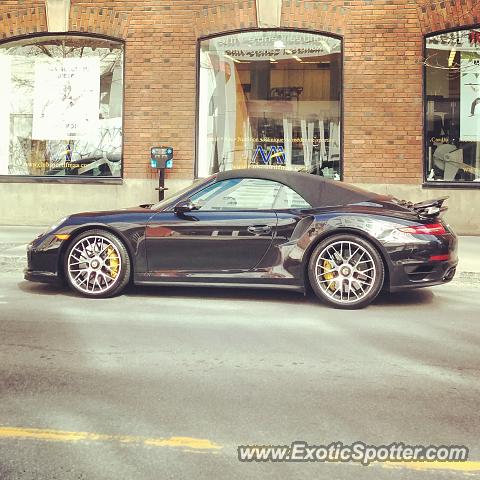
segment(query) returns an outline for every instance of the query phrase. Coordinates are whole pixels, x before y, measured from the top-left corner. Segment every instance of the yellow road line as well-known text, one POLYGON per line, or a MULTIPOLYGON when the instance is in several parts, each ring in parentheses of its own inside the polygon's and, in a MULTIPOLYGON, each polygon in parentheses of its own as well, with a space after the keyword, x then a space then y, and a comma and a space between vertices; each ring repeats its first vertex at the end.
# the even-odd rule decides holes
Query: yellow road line
MULTIPOLYGON (((224 447, 207 439, 187 437, 154 438, 141 436, 121 435, 112 435, 87 432, 78 432, 31 428, 0 427, 0 439, 24 439, 75 443, 80 442, 115 442, 157 447, 167 447, 178 448, 188 452, 208 452, 215 453, 224 447)), ((449 462, 375 462, 370 465, 380 465, 384 468, 406 469, 424 471, 435 470, 454 471, 466 473, 480 473, 480 461, 453 461, 449 462)))
POLYGON ((121 435, 111 435, 87 432, 77 432, 30 428, 0 427, 0 438, 11 439, 15 438, 47 441, 68 442, 109 442, 130 443, 158 447, 171 447, 184 449, 203 450, 221 450, 223 447, 207 439, 203 439, 187 437, 153 438, 139 436, 121 435))
POLYGON ((395 468, 416 470, 423 471, 435 470, 454 471, 469 473, 480 473, 480 461, 455 461, 441 462, 436 461, 432 462, 385 462, 380 464, 385 468, 395 468))

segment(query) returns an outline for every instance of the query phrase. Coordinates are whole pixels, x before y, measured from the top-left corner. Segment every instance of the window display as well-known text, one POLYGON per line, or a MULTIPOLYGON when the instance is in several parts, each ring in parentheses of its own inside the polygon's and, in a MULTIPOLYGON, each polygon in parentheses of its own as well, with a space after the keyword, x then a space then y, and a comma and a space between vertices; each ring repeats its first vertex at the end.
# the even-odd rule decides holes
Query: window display
POLYGON ((122 145, 123 68, 123 44, 112 40, 82 36, 54 35, 29 38, 0 44, 0 95, 4 102, 0 114, 0 175, 41 176, 110 176, 121 177, 122 145))
POLYGON ((341 42, 338 38, 304 32, 269 30, 262 30, 215 37, 200 41, 197 164, 197 176, 202 177, 221 171, 239 168, 256 167, 301 170, 340 180, 342 63, 341 42))
POLYGON ((426 94, 425 103, 425 128, 426 176, 427 182, 480 182, 480 54, 480 30, 469 29, 433 35, 426 38, 425 79, 426 94))

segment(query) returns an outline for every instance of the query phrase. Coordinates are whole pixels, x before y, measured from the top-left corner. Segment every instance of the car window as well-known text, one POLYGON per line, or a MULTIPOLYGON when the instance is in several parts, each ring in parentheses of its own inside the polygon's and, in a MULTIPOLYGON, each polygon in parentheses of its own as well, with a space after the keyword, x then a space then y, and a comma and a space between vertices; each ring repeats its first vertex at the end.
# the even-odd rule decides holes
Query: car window
POLYGON ((212 177, 199 179, 195 180, 192 184, 176 192, 176 193, 157 203, 152 205, 151 208, 153 210, 162 210, 167 206, 171 204, 175 204, 177 200, 187 193, 188 191, 193 189, 197 187, 202 183, 207 183, 212 180, 213 176, 212 177))
POLYGON ((192 202, 196 205, 199 210, 263 210, 297 208, 309 208, 310 206, 300 195, 288 187, 277 182, 261 179, 246 178, 242 179, 238 178, 217 182, 202 190, 191 197, 192 202))
POLYGON ((240 210, 273 209, 273 205, 276 197, 280 189, 281 185, 275 182, 259 179, 242 179, 238 178, 217 182, 191 197, 192 202, 197 206, 199 210, 240 210))
POLYGON ((190 199, 196 206, 200 210, 214 209, 215 210, 222 208, 215 208, 223 203, 227 203, 225 200, 226 193, 240 183, 241 179, 233 179, 217 182, 200 191, 193 195, 190 199))
POLYGON ((282 184, 274 203, 274 209, 297 209, 311 208, 311 205, 302 197, 296 192, 290 188, 282 184))

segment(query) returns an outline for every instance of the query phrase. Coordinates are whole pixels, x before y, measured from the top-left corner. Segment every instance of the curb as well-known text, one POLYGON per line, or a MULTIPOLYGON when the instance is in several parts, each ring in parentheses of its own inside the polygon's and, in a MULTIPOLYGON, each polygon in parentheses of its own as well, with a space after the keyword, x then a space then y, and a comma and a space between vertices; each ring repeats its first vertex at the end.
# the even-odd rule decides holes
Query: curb
POLYGON ((463 283, 476 284, 480 284, 480 272, 459 271, 455 276, 452 281, 455 282, 463 283))
POLYGON ((26 252, 25 255, 20 256, 14 255, 4 255, 0 254, 0 266, 10 265, 14 265, 23 266, 21 267, 26 266, 27 263, 26 252))
POLYGON ((0 273, 22 273, 23 275, 23 270, 26 268, 27 264, 26 258, 20 257, 4 256, 0 256, 0 273))

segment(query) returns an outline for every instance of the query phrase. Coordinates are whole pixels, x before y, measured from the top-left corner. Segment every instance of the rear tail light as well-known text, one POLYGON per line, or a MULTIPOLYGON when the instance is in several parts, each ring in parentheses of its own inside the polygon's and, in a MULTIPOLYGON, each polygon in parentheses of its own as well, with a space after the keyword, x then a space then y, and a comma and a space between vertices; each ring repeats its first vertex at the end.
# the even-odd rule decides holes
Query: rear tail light
POLYGON ((450 255, 448 254, 443 254, 439 255, 436 255, 430 256, 429 261, 446 261, 450 259, 450 255))
POLYGON ((418 235, 424 234, 429 235, 442 235, 447 233, 444 226, 440 223, 433 223, 435 224, 417 225, 406 227, 399 228, 400 231, 407 233, 418 235))

